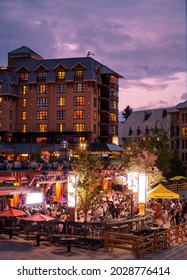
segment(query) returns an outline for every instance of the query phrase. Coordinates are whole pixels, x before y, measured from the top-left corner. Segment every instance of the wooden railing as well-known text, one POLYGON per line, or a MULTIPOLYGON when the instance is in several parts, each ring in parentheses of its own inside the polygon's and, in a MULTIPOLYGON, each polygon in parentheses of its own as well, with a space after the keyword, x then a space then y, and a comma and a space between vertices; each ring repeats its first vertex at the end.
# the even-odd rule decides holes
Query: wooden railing
POLYGON ((184 241, 184 237, 187 232, 187 223, 185 223, 178 226, 172 227, 168 229, 164 229, 161 231, 156 231, 156 230, 152 233, 148 235, 143 236, 139 236, 132 234, 126 234, 114 232, 105 232, 104 239, 104 251, 107 252, 113 251, 114 248, 123 249, 128 250, 133 252, 137 258, 151 252, 155 252, 170 247, 173 242, 177 243, 182 242, 184 241))
POLYGON ((169 185, 168 188, 172 191, 179 191, 186 190, 187 188, 187 182, 183 182, 185 183, 174 183, 169 185))

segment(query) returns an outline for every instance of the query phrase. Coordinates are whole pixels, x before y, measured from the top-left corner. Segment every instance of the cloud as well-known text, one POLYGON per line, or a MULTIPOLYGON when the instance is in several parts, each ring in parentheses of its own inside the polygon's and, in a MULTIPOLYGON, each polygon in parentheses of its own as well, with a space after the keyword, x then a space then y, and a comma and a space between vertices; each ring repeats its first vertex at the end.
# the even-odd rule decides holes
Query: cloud
MULTIPOLYGON (((89 0, 85 1, 79 0, 45 0, 37 1, 18 0, 16 1, 0 1, 1 16, 0 35, 0 64, 7 65, 7 53, 23 45, 26 45, 45 58, 52 58, 86 56, 88 51, 95 53, 94 58, 122 75, 126 78, 119 81, 127 102, 131 100, 133 105, 136 101, 141 103, 142 100, 137 99, 136 90, 145 101, 145 95, 147 100, 145 106, 150 103, 152 99, 156 100, 156 93, 160 101, 158 94, 162 94, 163 98, 167 101, 171 100, 171 95, 176 95, 179 101, 179 93, 186 91, 184 84, 176 86, 171 87, 174 83, 175 75, 186 71, 186 35, 185 0, 144 0, 143 3, 139 0, 118 0, 117 2, 112 0, 89 0)), ((154 102, 155 106, 160 103, 154 102)), ((139 107, 136 103, 135 107, 139 107)))

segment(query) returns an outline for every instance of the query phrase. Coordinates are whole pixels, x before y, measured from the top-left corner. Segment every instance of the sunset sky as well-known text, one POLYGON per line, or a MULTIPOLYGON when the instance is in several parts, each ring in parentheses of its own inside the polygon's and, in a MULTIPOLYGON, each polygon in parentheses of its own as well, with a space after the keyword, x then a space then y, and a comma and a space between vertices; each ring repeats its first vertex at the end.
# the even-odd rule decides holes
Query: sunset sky
POLYGON ((84 57, 89 51, 94 54, 93 58, 125 77, 120 80, 119 112, 129 105, 135 110, 170 107, 187 100, 186 79, 186 0, 180 0, 58 0, 0 0, 1 21, 0 28, 0 64, 7 67, 7 53, 24 45, 28 47, 45 58, 84 57))

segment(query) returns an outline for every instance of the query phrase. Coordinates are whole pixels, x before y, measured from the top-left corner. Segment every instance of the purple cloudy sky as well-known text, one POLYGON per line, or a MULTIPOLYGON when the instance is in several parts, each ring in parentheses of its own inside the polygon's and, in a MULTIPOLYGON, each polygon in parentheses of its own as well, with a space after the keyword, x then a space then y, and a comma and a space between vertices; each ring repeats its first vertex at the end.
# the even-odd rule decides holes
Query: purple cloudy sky
POLYGON ((174 106, 178 103, 187 99, 186 86, 186 0, 62 0, 0 0, 1 19, 0 28, 0 64, 7 65, 7 53, 19 47, 26 45, 45 58, 83 57, 87 55, 88 51, 94 53, 94 58, 122 75, 126 78, 120 80, 120 87, 119 110, 122 111, 128 104, 135 110, 150 108, 174 106))

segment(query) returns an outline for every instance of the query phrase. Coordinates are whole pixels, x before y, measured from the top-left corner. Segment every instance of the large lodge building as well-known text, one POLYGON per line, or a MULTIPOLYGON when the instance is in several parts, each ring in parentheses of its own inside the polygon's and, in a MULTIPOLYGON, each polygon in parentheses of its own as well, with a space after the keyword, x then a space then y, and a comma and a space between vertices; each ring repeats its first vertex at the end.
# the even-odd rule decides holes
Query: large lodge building
POLYGON ((8 144, 21 143, 56 144, 61 143, 64 138, 69 143, 69 147, 75 150, 80 143, 113 143, 118 144, 118 92, 119 88, 118 81, 122 76, 89 56, 85 57, 56 59, 44 59, 39 55, 26 46, 21 47, 8 53, 8 68, 0 68, 0 142, 8 144))

